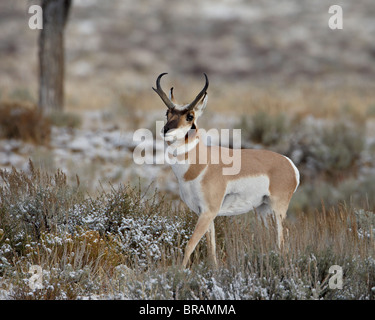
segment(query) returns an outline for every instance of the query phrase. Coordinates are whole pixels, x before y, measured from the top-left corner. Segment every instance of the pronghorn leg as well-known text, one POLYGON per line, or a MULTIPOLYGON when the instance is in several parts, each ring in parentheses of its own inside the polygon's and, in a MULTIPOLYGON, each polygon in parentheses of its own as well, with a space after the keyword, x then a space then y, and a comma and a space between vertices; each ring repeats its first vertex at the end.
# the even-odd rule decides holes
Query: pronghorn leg
POLYGON ((184 257, 182 265, 185 268, 189 260, 190 256, 194 250, 199 241, 202 237, 208 230, 216 215, 209 212, 205 212, 207 213, 202 213, 199 217, 194 231, 191 237, 186 246, 185 251, 184 257))
POLYGON ((266 203, 265 203, 254 209, 257 217, 264 225, 268 230, 268 219, 269 215, 273 213, 272 208, 266 203))
POLYGON ((283 229, 283 225, 282 224, 284 219, 283 218, 281 215, 276 213, 275 215, 277 227, 278 245, 279 249, 281 249, 283 247, 284 243, 283 229))
POLYGON ((272 198, 271 199, 271 204, 274 215, 276 221, 277 233, 277 243, 279 247, 279 249, 282 249, 284 245, 284 235, 283 222, 286 217, 286 213, 288 209, 289 203, 291 197, 287 195, 282 196, 284 197, 272 198))
POLYGON ((214 221, 212 221, 207 232, 206 233, 207 247, 208 251, 208 255, 209 255, 213 265, 217 268, 216 250, 215 231, 214 225, 214 221))
POLYGON ((256 212, 259 219, 263 222, 264 226, 268 229, 269 225, 268 220, 271 216, 275 219, 277 230, 277 241, 279 249, 281 249, 283 245, 284 241, 283 234, 283 226, 282 224, 284 219, 285 219, 288 206, 280 205, 280 201, 273 199, 270 206, 268 203, 265 203, 255 209, 256 212))
POLYGON ((279 249, 282 249, 284 244, 283 227, 283 222, 286 217, 287 213, 288 205, 279 204, 274 206, 273 205, 274 214, 276 222, 277 229, 277 233, 278 245, 279 249))

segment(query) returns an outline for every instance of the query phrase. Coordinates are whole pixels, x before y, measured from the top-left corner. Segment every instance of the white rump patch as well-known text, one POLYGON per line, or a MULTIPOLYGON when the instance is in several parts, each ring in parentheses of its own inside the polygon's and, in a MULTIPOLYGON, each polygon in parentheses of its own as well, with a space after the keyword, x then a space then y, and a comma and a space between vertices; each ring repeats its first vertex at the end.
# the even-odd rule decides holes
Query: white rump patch
POLYGON ((296 191, 299 185, 300 181, 300 175, 299 171, 291 159, 285 156, 284 156, 291 164, 295 172, 295 176, 297 184, 295 189, 294 192, 296 191))

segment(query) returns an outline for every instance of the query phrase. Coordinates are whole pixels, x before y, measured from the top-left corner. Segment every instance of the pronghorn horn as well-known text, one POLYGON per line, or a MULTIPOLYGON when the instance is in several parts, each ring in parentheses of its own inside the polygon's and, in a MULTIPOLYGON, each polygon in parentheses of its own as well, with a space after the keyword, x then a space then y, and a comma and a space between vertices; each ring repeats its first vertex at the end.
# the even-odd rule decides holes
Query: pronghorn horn
POLYGON ((206 82, 204 87, 201 91, 196 97, 193 102, 190 103, 185 109, 192 110, 200 100, 206 93, 209 83, 208 78, 205 72, 204 74, 206 82))
POLYGON ((168 73, 163 73, 159 75, 156 81, 156 89, 154 88, 152 88, 160 97, 168 108, 171 109, 175 108, 175 106, 171 100, 170 100, 162 89, 160 85, 160 81, 161 77, 167 74, 168 73))

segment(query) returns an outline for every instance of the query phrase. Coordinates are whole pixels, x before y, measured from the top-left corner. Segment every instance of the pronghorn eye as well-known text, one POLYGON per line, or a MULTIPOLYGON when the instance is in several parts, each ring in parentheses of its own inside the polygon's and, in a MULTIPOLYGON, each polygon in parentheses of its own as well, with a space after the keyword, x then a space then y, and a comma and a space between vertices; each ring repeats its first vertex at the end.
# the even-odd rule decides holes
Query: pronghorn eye
POLYGON ((188 122, 189 121, 190 122, 191 121, 195 118, 194 117, 192 114, 188 114, 186 118, 188 122))

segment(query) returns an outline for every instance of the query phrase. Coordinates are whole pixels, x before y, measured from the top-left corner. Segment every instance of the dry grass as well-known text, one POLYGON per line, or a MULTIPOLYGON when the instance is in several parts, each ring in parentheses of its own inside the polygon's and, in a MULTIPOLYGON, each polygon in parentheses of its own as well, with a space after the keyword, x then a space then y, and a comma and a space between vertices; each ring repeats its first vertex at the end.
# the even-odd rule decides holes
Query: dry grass
POLYGON ((184 247, 193 230, 196 217, 182 205, 175 208, 158 193, 152 194, 135 188, 121 187, 101 194, 94 198, 84 198, 78 188, 67 185, 65 175, 59 171, 54 175, 49 175, 34 168, 31 163, 30 173, 1 171, 2 185, 0 192, 0 280, 14 299, 78 299, 82 297, 146 299, 364 299, 374 299, 373 288, 375 284, 375 245, 373 233, 375 228, 375 216, 373 212, 346 206, 318 210, 312 215, 303 215, 295 220, 286 222, 286 243, 282 251, 278 250, 275 244, 275 228, 272 219, 268 229, 251 214, 230 218, 220 217, 216 221, 219 269, 213 270, 206 258, 206 245, 203 239, 193 255, 190 270, 179 269, 184 247), (344 288, 333 290, 328 285, 330 275, 328 269, 333 265, 340 265, 344 271, 344 288), (31 290, 28 284, 31 276, 28 272, 31 265, 40 265, 43 270, 43 288, 31 290))
MULTIPOLYGON (((308 116, 326 119, 335 119, 344 115, 354 121, 362 122, 369 117, 373 117, 373 101, 375 100, 374 87, 370 85, 366 87, 350 86, 330 87, 320 83, 305 85, 274 85, 267 83, 267 85, 259 85, 248 82, 237 82, 223 83, 210 78, 209 99, 206 115, 210 113, 234 116, 251 115, 262 112, 272 115, 276 115, 282 113, 289 117, 295 117, 297 122, 308 116)), ((143 122, 148 112, 160 110, 160 120, 164 118, 164 105, 152 90, 156 78, 143 81, 140 88, 126 87, 118 80, 111 81, 110 87, 94 84, 83 87, 80 83, 68 85, 67 111, 79 114, 84 110, 107 110, 113 112, 132 128, 147 127, 148 123, 143 122)), ((177 101, 181 103, 186 103, 192 100, 202 87, 202 79, 198 78, 178 79, 171 74, 163 83, 163 88, 167 92, 172 85, 175 90, 177 101)), ((208 127, 213 123, 207 122, 208 127)))
POLYGON ((48 144, 50 140, 51 128, 50 120, 41 113, 37 106, 27 102, 15 101, 2 101, 0 104, 0 137, 7 139, 20 139, 27 142, 44 145, 48 144))
MULTIPOLYGON (((251 114, 262 111, 272 114, 284 112, 290 115, 297 114, 301 117, 309 115, 319 118, 333 118, 338 115, 347 114, 356 118, 362 119, 368 113, 368 109, 373 103, 375 96, 373 87, 359 87, 351 86, 347 87, 343 86, 330 88, 326 87, 322 84, 315 84, 291 86, 273 86, 267 83, 267 86, 255 85, 251 83, 242 83, 232 82, 230 85, 221 83, 211 83, 209 91, 209 103, 208 107, 215 111, 220 113, 251 114)), ((186 83, 167 83, 162 85, 166 93, 172 85, 175 90, 175 95, 179 103, 186 103, 193 99, 195 95, 202 88, 198 78, 193 81, 186 81, 186 83)), ((128 90, 124 94, 134 102, 137 101, 137 108, 147 111, 164 106, 158 97, 154 94, 150 88, 144 91, 128 90)), ((150 83, 151 87, 155 83, 150 83)))

